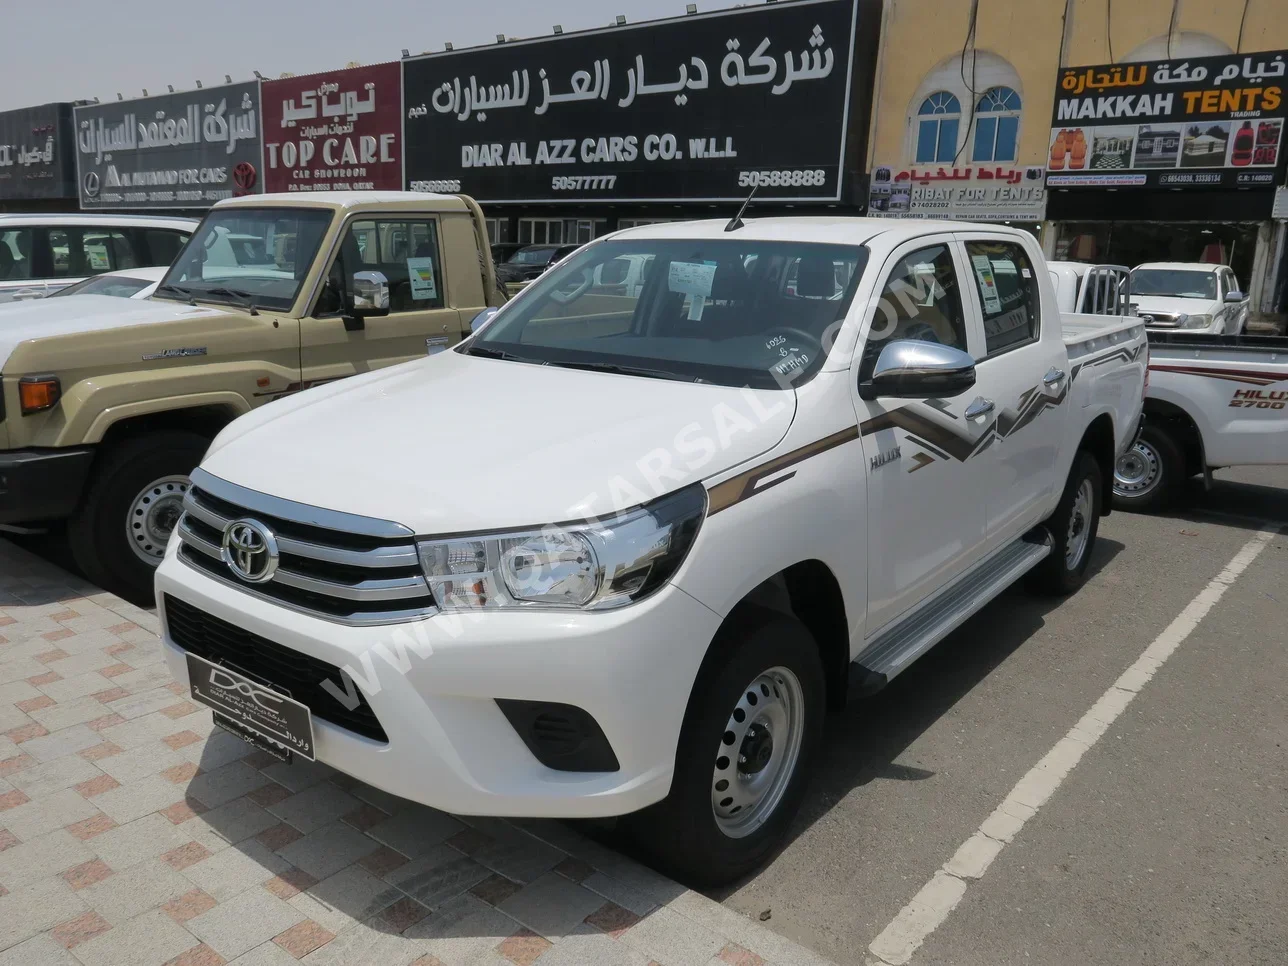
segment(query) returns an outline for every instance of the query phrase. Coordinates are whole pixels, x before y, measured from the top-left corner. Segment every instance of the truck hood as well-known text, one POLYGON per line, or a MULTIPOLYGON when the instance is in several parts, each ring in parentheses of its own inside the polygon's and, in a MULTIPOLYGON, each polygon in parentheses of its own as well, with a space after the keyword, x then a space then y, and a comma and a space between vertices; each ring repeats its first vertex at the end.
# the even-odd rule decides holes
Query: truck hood
POLYGON ((1139 295, 1132 293, 1129 299, 1130 303, 1137 305, 1139 313, 1146 314, 1152 311, 1173 313, 1200 314, 1214 315, 1222 306, 1216 299, 1139 295))
POLYGON ((7 363, 14 349, 25 341, 47 337, 77 334, 100 330, 183 320, 206 315, 219 315, 221 310, 165 300, 133 299, 87 294, 0 304, 0 370, 7 363))
POLYGON ((426 535, 529 526, 603 516, 626 509, 756 457, 781 441, 792 421, 797 403, 794 392, 741 389, 470 357, 453 351, 306 392, 271 404, 235 421, 214 441, 202 466, 213 475, 253 490, 311 505, 398 522, 426 535))

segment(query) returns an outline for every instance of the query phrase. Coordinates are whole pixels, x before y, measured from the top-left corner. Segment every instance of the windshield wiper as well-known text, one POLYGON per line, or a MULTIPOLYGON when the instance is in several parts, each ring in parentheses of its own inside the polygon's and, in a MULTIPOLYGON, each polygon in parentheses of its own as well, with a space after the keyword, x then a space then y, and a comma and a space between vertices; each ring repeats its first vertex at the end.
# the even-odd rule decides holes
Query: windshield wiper
POLYGON ((601 361, 568 361, 553 361, 547 364, 557 367, 610 373, 689 382, 701 382, 701 379, 661 369, 613 363, 601 361))
POLYGON ((190 291, 174 284, 163 284, 157 287, 157 292, 164 292, 166 291, 176 293, 183 300, 194 306, 198 305, 190 291))
POLYGON ((207 293, 218 296, 244 299, 245 303, 243 307, 247 308, 251 316, 257 316, 259 313, 254 304, 257 296, 241 290, 236 290, 225 287, 214 287, 203 290, 207 293))
POLYGON ((464 349, 464 354, 478 357, 498 359, 507 361, 530 362, 540 362, 540 360, 535 360, 513 354, 504 350, 476 344, 464 349))

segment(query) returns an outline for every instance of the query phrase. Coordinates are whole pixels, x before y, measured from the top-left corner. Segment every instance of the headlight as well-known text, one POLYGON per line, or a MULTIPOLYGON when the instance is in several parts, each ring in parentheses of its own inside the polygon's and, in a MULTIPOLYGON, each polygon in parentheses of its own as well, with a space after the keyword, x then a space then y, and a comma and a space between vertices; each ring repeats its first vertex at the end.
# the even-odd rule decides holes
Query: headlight
POLYGON ((418 542, 420 561, 439 608, 446 610, 513 607, 544 607, 602 609, 620 607, 648 596, 670 579, 690 549, 706 510, 706 490, 698 483, 610 519, 590 523, 418 542))
POLYGON ((1179 326, 1181 328, 1193 329, 1206 328, 1212 324, 1213 316, 1206 314, 1200 314, 1186 315, 1182 314, 1178 320, 1179 326))

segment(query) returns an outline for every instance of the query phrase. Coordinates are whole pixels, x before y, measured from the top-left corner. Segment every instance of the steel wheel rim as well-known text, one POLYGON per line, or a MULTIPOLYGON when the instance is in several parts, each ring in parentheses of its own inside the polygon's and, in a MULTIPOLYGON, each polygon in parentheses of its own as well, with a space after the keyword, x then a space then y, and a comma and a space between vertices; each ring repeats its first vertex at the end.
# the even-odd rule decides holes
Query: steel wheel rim
POLYGON ((163 477, 154 481, 140 491, 129 506, 125 523, 127 540, 135 556, 151 566, 157 566, 164 555, 166 545, 182 511, 183 499, 191 483, 187 475, 178 474, 163 477))
POLYGON ((1144 441, 1137 441, 1135 445, 1118 460, 1115 469, 1114 490, 1120 495, 1131 497, 1144 495, 1156 487, 1161 479, 1161 458, 1155 449, 1144 441))
POLYGON ((1091 479, 1084 479, 1080 484, 1074 499, 1069 521, 1069 527, 1065 553, 1066 565, 1069 570, 1076 570, 1081 563, 1088 545, 1094 508, 1094 495, 1091 479))
POLYGON ((713 814, 721 832, 732 839, 745 837, 760 829, 778 808, 794 774, 803 741, 805 714, 803 689, 797 676, 788 668, 777 666, 761 673, 745 687, 730 715, 718 746, 711 785, 713 814))

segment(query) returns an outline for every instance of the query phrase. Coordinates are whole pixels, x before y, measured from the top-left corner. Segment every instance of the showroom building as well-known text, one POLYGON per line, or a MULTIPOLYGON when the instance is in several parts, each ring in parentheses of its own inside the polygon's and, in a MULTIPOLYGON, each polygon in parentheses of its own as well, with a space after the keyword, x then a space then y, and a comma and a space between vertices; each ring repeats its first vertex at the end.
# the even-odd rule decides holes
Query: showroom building
POLYGON ((1050 257, 1134 265, 1153 260, 1227 261, 1251 296, 1253 313, 1281 313, 1285 308, 1284 222, 1273 217, 1276 188, 1284 184, 1283 122, 1288 88, 1278 74, 1288 42, 1288 26, 1273 0, 1142 0, 1129 6, 1106 0, 982 0, 949 5, 935 0, 890 0, 885 6, 868 162, 872 215, 1002 221, 1034 231, 1050 257))

